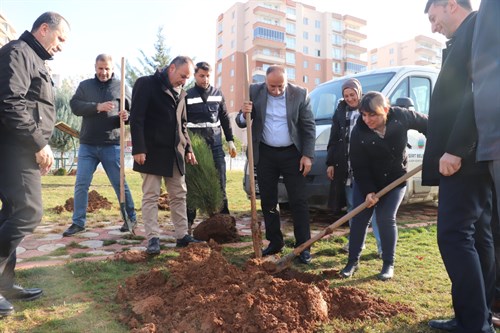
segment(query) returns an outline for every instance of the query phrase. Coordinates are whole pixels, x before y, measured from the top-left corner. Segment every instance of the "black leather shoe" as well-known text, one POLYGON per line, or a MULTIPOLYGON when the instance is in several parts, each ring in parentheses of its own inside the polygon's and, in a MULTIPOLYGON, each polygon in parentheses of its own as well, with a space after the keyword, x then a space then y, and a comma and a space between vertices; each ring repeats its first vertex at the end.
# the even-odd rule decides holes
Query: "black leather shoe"
POLYGON ((431 320, 427 323, 431 328, 436 329, 442 330, 450 332, 454 331, 457 327, 457 323, 455 318, 451 318, 453 319, 437 320, 431 320))
POLYGON ((278 246, 274 246, 270 244, 269 245, 269 246, 263 250, 262 251, 262 256, 267 256, 275 254, 280 253, 284 245, 278 246))
POLYGON ((0 315, 1 317, 11 315, 14 311, 14 309, 11 303, 1 295, 0 296, 0 315))
POLYGON ((202 241, 194 238, 190 235, 188 234, 183 237, 184 238, 178 239, 177 239, 176 243, 176 247, 185 247, 189 245, 189 243, 200 243, 204 241, 202 241))
POLYGON ((311 263, 312 259, 311 255, 309 250, 303 250, 305 251, 301 252, 298 258, 301 263, 306 264, 306 265, 311 263))
POLYGON ((75 224, 71 224, 71 226, 63 232, 63 237, 68 237, 78 233, 86 231, 84 227, 81 227, 75 224))
POLYGON ((4 297, 9 300, 16 300, 29 301, 34 300, 38 298, 43 295, 43 290, 39 288, 24 288, 15 284, 12 288, 4 290, 0 290, 0 294, 4 297))
POLYGON ((378 279, 384 281, 391 279, 394 275, 394 266, 391 264, 384 263, 381 271, 379 275, 378 274, 378 279))
POLYGON ((348 262, 346 266, 340 272, 341 277, 345 278, 349 278, 353 276, 356 271, 358 270, 359 266, 358 262, 356 261, 352 262, 348 262))
POLYGON ((160 253, 160 242, 158 237, 153 237, 148 241, 148 245, 146 251, 146 253, 152 255, 156 255, 160 253))

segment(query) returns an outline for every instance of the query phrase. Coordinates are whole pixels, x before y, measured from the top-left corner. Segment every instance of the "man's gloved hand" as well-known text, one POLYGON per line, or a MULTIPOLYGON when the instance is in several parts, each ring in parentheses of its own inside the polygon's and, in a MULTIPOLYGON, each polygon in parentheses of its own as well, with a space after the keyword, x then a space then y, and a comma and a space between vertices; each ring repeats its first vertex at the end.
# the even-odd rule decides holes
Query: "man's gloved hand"
POLYGON ((236 148, 233 141, 228 141, 228 147, 229 153, 232 158, 236 157, 237 153, 236 148))

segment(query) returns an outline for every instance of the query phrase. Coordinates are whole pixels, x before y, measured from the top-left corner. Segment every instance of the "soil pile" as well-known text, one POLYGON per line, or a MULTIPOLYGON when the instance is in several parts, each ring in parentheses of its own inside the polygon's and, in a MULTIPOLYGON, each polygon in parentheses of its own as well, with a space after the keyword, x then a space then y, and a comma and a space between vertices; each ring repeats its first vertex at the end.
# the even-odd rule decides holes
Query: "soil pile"
POLYGON ((211 239, 220 244, 235 242, 239 240, 238 232, 236 226, 236 221, 234 217, 230 215, 226 214, 216 214, 203 221, 193 230, 193 234, 194 238, 205 241, 209 241, 211 239))
POLYGON ((252 333, 275 332, 279 333, 298 332, 313 332, 316 326, 334 317, 342 317, 350 320, 386 317, 395 315, 402 312, 413 312, 412 308, 399 304, 391 304, 354 288, 329 289, 329 281, 312 274, 300 273, 290 269, 275 276, 267 274, 261 267, 262 261, 255 259, 249 261, 242 270, 228 263, 220 253, 220 248, 214 250, 202 244, 194 244, 182 250, 178 258, 167 262, 168 269, 158 269, 126 279, 125 285, 119 288, 116 299, 123 307, 122 321, 130 327, 132 332, 186 332, 190 333, 207 332, 247 332, 252 333))
MULTIPOLYGON (((97 191, 93 190, 88 193, 88 201, 87 212, 90 213, 96 211, 100 209, 106 209, 108 210, 112 208, 112 203, 106 198, 100 195, 97 191)), ((53 208, 53 211, 59 214, 65 210, 70 212, 74 211, 74 199, 73 197, 66 200, 64 206, 57 206, 53 208)))

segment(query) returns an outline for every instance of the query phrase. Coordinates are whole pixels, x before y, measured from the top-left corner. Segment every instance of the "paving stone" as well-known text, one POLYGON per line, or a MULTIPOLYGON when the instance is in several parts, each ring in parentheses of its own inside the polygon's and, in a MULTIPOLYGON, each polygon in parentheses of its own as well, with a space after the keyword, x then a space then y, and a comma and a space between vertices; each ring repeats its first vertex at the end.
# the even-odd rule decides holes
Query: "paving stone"
POLYGON ((59 240, 63 238, 62 234, 55 234, 51 233, 44 236, 45 237, 38 238, 38 241, 46 241, 59 240))
POLYGON ((92 249, 103 247, 103 241, 97 240, 87 240, 89 241, 84 241, 79 243, 79 245, 84 246, 90 248, 94 248, 92 249))
POLYGON ((93 250, 86 253, 96 256, 107 256, 114 255, 114 252, 101 250, 93 250))
POLYGON ((174 242, 176 241, 176 238, 174 236, 168 235, 160 235, 159 238, 160 240, 174 242))
POLYGON ((52 252, 60 248, 62 248, 67 247, 63 244, 57 243, 53 244, 45 244, 38 247, 38 250, 42 252, 52 252))
POLYGON ((26 249, 22 247, 18 246, 16 249, 16 256, 21 254, 27 251, 26 250, 26 249))
POLYGON ((100 233, 92 232, 85 232, 81 233, 78 233, 77 235, 78 237, 89 238, 94 238, 100 235, 98 234, 100 233))
POLYGON ((147 247, 143 246, 139 246, 137 247, 131 247, 130 250, 137 251, 146 251, 147 247))

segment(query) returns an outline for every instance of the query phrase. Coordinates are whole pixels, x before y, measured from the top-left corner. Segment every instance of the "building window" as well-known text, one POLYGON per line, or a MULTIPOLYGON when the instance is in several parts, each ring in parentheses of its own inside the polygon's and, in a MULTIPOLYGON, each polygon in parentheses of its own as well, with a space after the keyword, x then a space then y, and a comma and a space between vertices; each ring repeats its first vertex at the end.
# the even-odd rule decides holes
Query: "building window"
POLYGON ((230 44, 231 49, 234 49, 235 47, 235 42, 233 39, 230 44))
POLYGON ((341 32, 342 30, 342 22, 339 20, 333 19, 332 22, 331 26, 333 31, 341 32))
POLYGON ((305 17, 303 19, 303 25, 308 25, 308 19, 309 18, 305 17))
POLYGON ((296 27, 295 23, 289 22, 287 22, 286 27, 286 33, 289 34, 295 35, 296 33, 296 27))
POLYGON ((318 63, 315 64, 315 69, 316 71, 320 71, 321 69, 321 65, 318 63))
POLYGON ((230 92, 234 92, 234 85, 231 84, 230 87, 230 92))
POLYGON ((233 24, 231 27, 231 33, 233 33, 234 35, 235 31, 235 27, 233 24))
POLYGON ((235 60, 235 56, 233 53, 230 58, 231 62, 234 62, 235 60))
POLYGON ((309 52, 308 51, 308 47, 306 46, 303 47, 303 52, 304 54, 308 54, 309 52))
POLYGON ((286 14, 287 18, 289 18, 295 20, 296 18, 296 9, 291 7, 287 7, 286 10, 286 14))
POLYGON ((337 45, 342 45, 343 40, 342 35, 338 34, 334 34, 336 33, 332 34, 332 44, 337 45))
POLYGON ((317 34, 315 36, 315 42, 321 42, 321 36, 317 34))
POLYGON ((333 62, 332 67, 333 72, 336 74, 341 74, 341 64, 338 62, 333 62))
POLYGON ((315 52, 316 56, 319 57, 321 56, 321 52, 318 48, 315 52))
POLYGON ((259 38, 261 38, 280 42, 284 42, 285 36, 284 32, 282 32, 274 30, 261 27, 258 27, 254 29, 254 39, 259 38))
POLYGON ((389 64, 390 66, 394 66, 395 62, 394 59, 390 59, 389 64))
POLYGON ((230 107, 233 108, 234 108, 234 100, 231 100, 230 103, 230 107))
POLYGON ((304 60, 303 64, 303 68, 308 68, 308 61, 306 60, 304 60))
POLYGON ((295 68, 287 67, 286 70, 287 75, 288 79, 293 80, 297 79, 296 78, 296 72, 295 68))
POLYGON ((377 63, 378 59, 378 55, 376 54, 372 54, 370 58, 372 64, 377 63))
POLYGON ((221 60, 222 58, 223 53, 222 49, 218 49, 217 52, 217 59, 215 60, 221 60))
POLYGON ((389 54, 394 54, 394 48, 390 48, 389 50, 389 54))
POLYGON ((293 37, 288 37, 287 35, 286 40, 286 48, 295 50, 296 46, 296 39, 293 37))
POLYGON ((315 20, 315 28, 321 28, 321 21, 317 20, 315 20))
POLYGON ((286 52, 286 63, 289 64, 294 64, 296 63, 295 56, 295 52, 286 52))
POLYGON ((321 83, 319 78, 315 78, 315 85, 319 85, 321 83))
POLYGON ((219 76, 217 78, 217 83, 216 87, 221 87, 222 83, 222 78, 223 77, 219 76))
POLYGON ((345 67, 345 71, 351 73, 356 73, 366 71, 366 66, 354 63, 349 62, 345 62, 344 67, 345 67))
POLYGON ((230 72, 230 77, 234 77, 234 73, 235 75, 234 70, 235 69, 231 69, 230 72))
POLYGON ((303 34, 303 38, 306 40, 308 40, 308 32, 304 31, 303 34))
POLYGON ((335 59, 342 59, 342 52, 341 48, 335 47, 333 48, 332 49, 332 58, 335 59))
POLYGON ((222 62, 219 62, 217 65, 217 72, 219 75, 222 71, 222 62))
POLYGON ((304 75, 303 78, 303 82, 307 84, 309 80, 307 75, 304 75))

